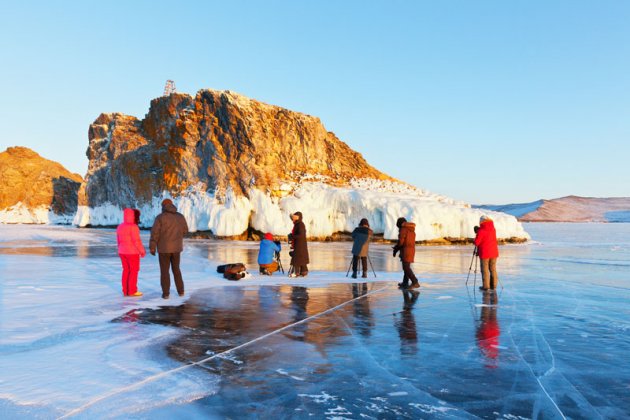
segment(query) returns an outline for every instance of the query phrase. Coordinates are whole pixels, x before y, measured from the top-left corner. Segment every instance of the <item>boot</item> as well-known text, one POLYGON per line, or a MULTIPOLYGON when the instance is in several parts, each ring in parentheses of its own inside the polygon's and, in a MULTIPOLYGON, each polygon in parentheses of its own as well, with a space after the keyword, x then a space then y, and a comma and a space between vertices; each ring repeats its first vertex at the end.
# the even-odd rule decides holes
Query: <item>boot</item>
POLYGON ((415 289, 420 288, 420 284, 417 282, 413 282, 409 287, 409 289, 415 289))
POLYGON ((357 271, 353 271, 352 276, 352 278, 356 279, 357 277, 357 271))
POLYGON ((362 278, 367 278, 368 276, 366 271, 364 271, 362 275, 362 278))

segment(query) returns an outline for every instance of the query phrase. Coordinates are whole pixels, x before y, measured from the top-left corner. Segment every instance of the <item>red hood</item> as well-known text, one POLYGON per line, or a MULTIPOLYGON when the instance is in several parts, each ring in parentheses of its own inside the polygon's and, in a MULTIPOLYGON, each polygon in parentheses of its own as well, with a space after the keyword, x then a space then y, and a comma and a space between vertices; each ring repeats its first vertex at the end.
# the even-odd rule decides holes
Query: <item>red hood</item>
POLYGON ((128 223, 133 224, 135 223, 135 215, 133 209, 127 208, 123 210, 123 219, 124 223, 128 223))
POLYGON ((487 220, 485 221, 480 223, 480 229, 494 229, 494 224, 492 220, 487 220))

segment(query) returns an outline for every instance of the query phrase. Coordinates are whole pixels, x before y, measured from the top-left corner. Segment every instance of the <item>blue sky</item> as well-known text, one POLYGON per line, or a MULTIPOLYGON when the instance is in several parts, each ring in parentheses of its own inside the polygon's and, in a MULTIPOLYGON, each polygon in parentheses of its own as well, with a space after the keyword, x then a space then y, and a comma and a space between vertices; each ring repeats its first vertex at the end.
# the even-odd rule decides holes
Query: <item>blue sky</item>
POLYGON ((102 112, 120 112, 143 117, 151 99, 161 95, 165 80, 174 79, 179 91, 193 94, 201 88, 229 89, 262 101, 320 117, 328 129, 365 156, 372 165, 393 176, 423 188, 473 203, 524 202, 573 194, 588 196, 630 196, 630 1, 309 1, 224 1, 220 2, 110 1, 0 1, 0 149, 23 144, 79 173, 85 174, 88 125, 102 112))

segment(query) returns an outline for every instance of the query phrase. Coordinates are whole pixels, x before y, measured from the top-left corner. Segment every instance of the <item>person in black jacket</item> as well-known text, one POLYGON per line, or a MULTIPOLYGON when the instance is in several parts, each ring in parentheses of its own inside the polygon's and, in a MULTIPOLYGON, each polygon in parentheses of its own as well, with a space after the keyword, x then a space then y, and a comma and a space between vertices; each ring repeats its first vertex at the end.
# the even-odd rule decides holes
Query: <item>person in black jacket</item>
POLYGON ((363 273, 362 277, 367 279, 368 263, 367 259, 369 250, 369 244, 374 232, 371 230, 367 218, 362 218, 358 226, 352 233, 353 244, 352 251, 353 256, 352 265, 353 271, 352 278, 357 278, 358 264, 359 259, 361 259, 363 273))
POLYGON ((292 248, 291 263, 293 270, 290 276, 293 277, 305 277, 308 273, 309 255, 307 246, 306 231, 305 225, 302 220, 303 218, 302 213, 298 211, 292 214, 291 218, 294 224, 293 230, 289 236, 289 240, 292 248))

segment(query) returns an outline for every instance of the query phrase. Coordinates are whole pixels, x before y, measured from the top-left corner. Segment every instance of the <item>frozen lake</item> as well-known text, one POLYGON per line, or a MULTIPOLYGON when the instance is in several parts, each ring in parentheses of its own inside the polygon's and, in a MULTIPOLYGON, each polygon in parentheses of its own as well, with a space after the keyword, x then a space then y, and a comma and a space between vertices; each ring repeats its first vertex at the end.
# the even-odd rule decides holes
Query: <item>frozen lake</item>
MULTIPOLYGON (((372 245, 371 258, 377 277, 371 273, 367 283, 354 283, 347 277, 350 243, 310 243, 311 273, 307 279, 261 278, 255 274, 256 242, 187 241, 182 264, 187 296, 161 300, 157 258, 143 258, 138 288, 146 294, 140 299, 122 298, 114 231, 40 226, 0 226, 0 418, 309 418, 628 418, 630 412, 630 224, 526 224, 532 244, 501 246, 498 268, 502 286, 497 294, 483 294, 473 288, 474 272, 465 286, 473 247, 418 247, 414 267, 422 285, 420 293, 400 292, 395 285, 401 279, 400 264, 387 245, 372 245), (244 261, 255 276, 239 282, 228 282, 215 273, 217 264, 244 261)), ((283 251, 284 266, 288 269, 288 255, 283 251)))

